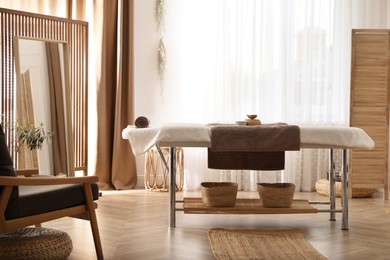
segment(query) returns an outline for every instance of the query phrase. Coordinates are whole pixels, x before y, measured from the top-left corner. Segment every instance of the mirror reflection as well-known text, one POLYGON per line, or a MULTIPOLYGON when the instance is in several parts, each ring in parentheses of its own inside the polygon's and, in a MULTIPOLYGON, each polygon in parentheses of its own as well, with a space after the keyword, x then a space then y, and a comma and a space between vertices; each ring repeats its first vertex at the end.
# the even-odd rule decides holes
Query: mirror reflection
MULTIPOLYGON (((19 128, 28 129, 24 132, 29 133, 41 131, 41 135, 49 135, 48 139, 43 141, 41 147, 29 147, 25 144, 19 147, 17 155, 17 161, 16 165, 18 170, 26 170, 37 171, 41 174, 59 175, 64 174, 70 176, 74 176, 74 167, 72 154, 73 148, 73 141, 71 127, 69 103, 70 97, 69 77, 67 44, 63 42, 47 41, 29 38, 15 37, 14 42, 16 74, 17 81, 16 92, 16 123, 19 128)), ((33 138, 26 138, 27 142, 33 138)))

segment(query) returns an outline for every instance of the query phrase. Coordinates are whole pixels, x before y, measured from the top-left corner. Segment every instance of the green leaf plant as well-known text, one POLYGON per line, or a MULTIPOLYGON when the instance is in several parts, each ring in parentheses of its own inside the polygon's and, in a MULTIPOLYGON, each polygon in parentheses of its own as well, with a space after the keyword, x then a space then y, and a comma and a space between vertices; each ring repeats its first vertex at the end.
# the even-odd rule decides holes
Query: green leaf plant
POLYGON ((16 139, 18 140, 18 144, 21 145, 26 145, 29 150, 41 149, 43 144, 45 140, 49 140, 53 135, 52 131, 47 133, 46 132, 43 126, 43 122, 38 126, 33 125, 35 124, 29 124, 21 126, 19 125, 16 126, 16 139))
POLYGON ((54 134, 53 132, 46 132, 44 128, 44 124, 42 122, 38 127, 33 124, 27 124, 23 125, 16 123, 15 125, 4 120, 4 116, 2 116, 1 122, 3 126, 8 129, 11 133, 14 132, 16 141, 14 147, 17 153, 19 151, 21 146, 25 145, 30 150, 41 149, 44 142, 50 140, 54 134))

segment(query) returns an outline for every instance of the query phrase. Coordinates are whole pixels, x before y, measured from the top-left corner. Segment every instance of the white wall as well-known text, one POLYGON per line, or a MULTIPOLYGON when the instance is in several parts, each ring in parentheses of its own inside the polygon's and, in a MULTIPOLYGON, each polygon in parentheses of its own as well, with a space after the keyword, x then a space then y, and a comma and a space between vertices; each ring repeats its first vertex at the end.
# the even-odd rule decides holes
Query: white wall
MULTIPOLYGON (((134 17, 135 21, 134 36, 134 76, 135 98, 135 117, 142 115, 148 117, 153 125, 169 122, 175 122, 182 121, 186 115, 183 109, 179 110, 178 107, 183 108, 180 98, 181 94, 180 90, 182 87, 171 79, 181 77, 176 67, 174 71, 167 72, 166 78, 170 77, 170 84, 164 84, 162 89, 159 82, 158 67, 158 52, 160 37, 165 34, 159 32, 155 16, 155 0, 135 0, 134 5, 134 17), (179 104, 173 107, 172 104, 179 104)), ((174 55, 177 50, 167 50, 167 64, 173 64, 178 55, 174 55)), ((174 6, 167 6, 167 12, 175 12, 174 6)))
MULTIPOLYGON (((152 124, 157 124, 162 122, 158 115, 157 111, 162 108, 162 101, 160 95, 159 96, 160 90, 158 81, 157 58, 157 53, 160 36, 157 27, 155 17, 155 0, 135 0, 134 3, 134 101, 135 99, 134 107, 135 119, 139 116, 144 116, 150 119, 152 124)), ((136 158, 138 180, 136 185, 141 187, 144 186, 144 156, 142 155, 136 158)))
MULTIPOLYGON (((167 30, 162 34, 168 36, 164 39, 167 51, 167 67, 174 68, 166 72, 166 80, 162 89, 159 82, 158 67, 158 51, 161 34, 158 28, 155 16, 155 0, 134 0, 134 98, 135 102, 134 106, 135 118, 139 116, 145 116, 150 119, 152 125, 158 125, 162 123, 182 122, 201 123, 204 116, 204 108, 197 108, 197 100, 206 98, 205 94, 200 89, 192 79, 200 75, 185 75, 190 81, 183 81, 183 73, 179 64, 180 59, 187 59, 189 56, 201 54, 196 50, 189 55, 186 49, 181 49, 177 47, 187 43, 181 42, 173 45, 172 41, 182 41, 184 40, 175 36, 180 35, 183 30, 190 30, 185 25, 177 23, 178 17, 188 14, 182 11, 193 8, 193 4, 189 1, 166 1, 166 18, 167 30)), ((138 180, 137 186, 144 187, 144 156, 137 156, 136 159, 138 180)), ((185 149, 185 167, 195 170, 200 168, 199 161, 187 160, 186 154, 197 152, 195 148, 188 150, 185 149)), ((185 170, 189 173, 189 169, 185 170)))

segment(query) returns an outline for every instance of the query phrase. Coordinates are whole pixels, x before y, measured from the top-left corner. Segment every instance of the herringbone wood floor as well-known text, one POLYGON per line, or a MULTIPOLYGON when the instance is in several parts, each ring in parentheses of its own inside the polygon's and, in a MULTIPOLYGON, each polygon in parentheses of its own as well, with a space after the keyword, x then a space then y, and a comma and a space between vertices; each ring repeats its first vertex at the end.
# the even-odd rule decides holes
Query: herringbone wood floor
MULTIPOLYGON (((375 194, 374 198, 350 200, 349 224, 350 230, 346 231, 341 231, 341 214, 336 214, 337 221, 329 222, 329 213, 286 215, 200 215, 177 213, 177 228, 168 228, 168 192, 150 192, 143 190, 130 190, 128 191, 103 191, 103 196, 98 200, 99 206, 97 212, 105 259, 214 259, 207 237, 207 231, 212 227, 258 229, 300 228, 305 234, 306 239, 321 253, 330 259, 390 259, 390 201, 384 201, 380 193, 375 194)), ((65 218, 46 223, 45 227, 57 228, 67 232, 71 236, 73 243, 73 251, 69 259, 95 259, 95 255, 91 231, 87 221, 70 218, 65 218)), ((324 200, 328 198, 314 193, 296 193, 294 197, 312 200, 324 200)), ((252 198, 257 196, 257 192, 239 192, 239 197, 246 198, 252 198)), ((195 192, 186 192, 184 196, 201 196, 195 192)), ((178 199, 183 196, 183 192, 177 194, 178 199)))

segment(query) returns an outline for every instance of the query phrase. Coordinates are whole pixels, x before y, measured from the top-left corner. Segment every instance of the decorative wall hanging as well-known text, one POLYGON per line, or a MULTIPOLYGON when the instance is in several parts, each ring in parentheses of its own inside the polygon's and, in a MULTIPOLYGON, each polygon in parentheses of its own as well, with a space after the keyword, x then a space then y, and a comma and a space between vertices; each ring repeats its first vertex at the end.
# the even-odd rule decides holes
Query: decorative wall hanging
POLYGON ((160 81, 161 93, 162 95, 163 90, 165 75, 166 56, 166 52, 164 42, 162 37, 160 40, 158 52, 158 63, 159 75, 160 81))
POLYGON ((157 56, 158 66, 159 79, 160 89, 160 94, 162 95, 163 93, 165 77, 166 61, 166 51, 163 38, 165 22, 165 1, 163 0, 156 0, 156 15, 157 27, 160 34, 160 39, 157 56))
POLYGON ((160 31, 164 29, 165 10, 165 0, 156 0, 156 18, 158 26, 158 28, 160 31))

